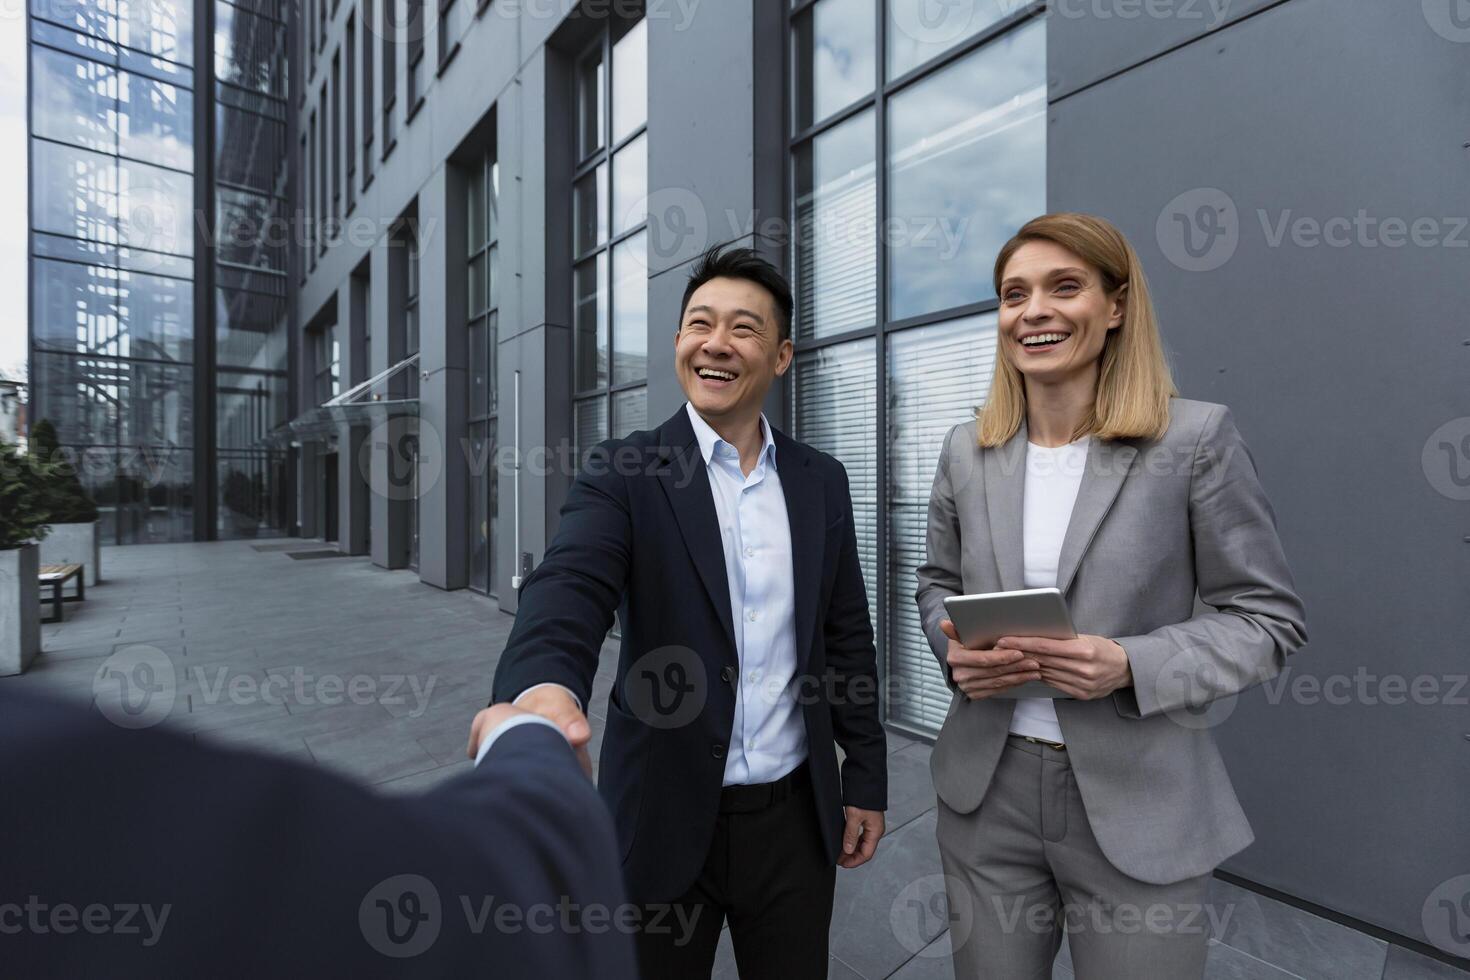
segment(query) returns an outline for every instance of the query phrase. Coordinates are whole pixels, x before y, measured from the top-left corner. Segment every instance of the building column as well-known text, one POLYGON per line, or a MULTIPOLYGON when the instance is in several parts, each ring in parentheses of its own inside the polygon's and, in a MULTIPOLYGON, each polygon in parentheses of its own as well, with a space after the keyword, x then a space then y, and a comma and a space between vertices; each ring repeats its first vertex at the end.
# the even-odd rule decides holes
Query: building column
MULTIPOLYGON (((361 451, 370 457, 369 497, 371 518, 371 555, 374 564, 391 570, 408 566, 411 544, 409 539, 412 499, 406 499, 403 452, 404 439, 411 431, 411 419, 395 418, 377 420, 368 431, 361 451)), ((376 373, 389 368, 389 325, 394 309, 401 317, 404 289, 401 269, 397 269, 391 236, 385 232, 371 248, 368 316, 370 320, 370 362, 376 373)))
MULTIPOLYGON (((361 448, 368 437, 369 426, 344 424, 338 425, 338 547, 344 554, 355 555, 366 554, 369 546, 370 498, 369 490, 370 468, 361 457, 361 448)), ((369 353, 356 341, 361 337, 366 316, 369 284, 352 274, 339 287, 337 297, 337 331, 340 355, 339 370, 343 392, 372 376, 369 353)))
POLYGON ((467 295, 465 179, 460 169, 447 162, 431 176, 418 195, 420 374, 419 442, 420 450, 419 524, 419 576, 425 582, 447 590, 467 586, 470 537, 468 500, 469 466, 466 318, 467 295))

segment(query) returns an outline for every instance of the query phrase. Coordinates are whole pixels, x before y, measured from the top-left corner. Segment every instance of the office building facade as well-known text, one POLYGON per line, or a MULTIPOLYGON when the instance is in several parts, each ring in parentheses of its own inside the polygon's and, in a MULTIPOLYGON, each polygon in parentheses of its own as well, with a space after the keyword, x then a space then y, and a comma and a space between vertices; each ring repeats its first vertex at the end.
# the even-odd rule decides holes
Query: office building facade
MULTIPOLYGON (((1450 676, 1461 666, 1441 638, 1464 635, 1466 555, 1457 468, 1439 482, 1418 442, 1463 411, 1463 346, 1443 315, 1470 302, 1450 219, 1470 196, 1464 159, 1466 30, 1449 4, 1335 6, 1324 0, 1006 3, 1002 0, 305 0, 293 11, 218 0, 163 29, 152 15, 116 14, 102 27, 43 16, 32 0, 33 59, 66 62, 67 80, 128 74, 194 105, 167 123, 150 115, 111 144, 73 123, 86 112, 33 110, 33 417, 61 418, 70 445, 171 447, 173 474, 158 493, 178 537, 290 530, 444 589, 470 589, 514 613, 517 584, 543 556, 582 452, 599 440, 657 424, 681 407, 672 342, 689 265, 712 244, 751 245, 790 272, 797 297, 795 364, 766 406, 771 420, 847 465, 892 727, 932 737, 950 703, 912 602, 933 469, 943 434, 983 404, 995 354, 994 253, 1020 223, 1046 210, 1090 210, 1118 223, 1142 255, 1182 393, 1231 405, 1272 501, 1312 624, 1300 671, 1450 676), (168 221, 122 226, 129 204, 167 198, 172 213, 229 211, 230 243, 168 221), (1358 215, 1443 232, 1376 248, 1358 215), (227 55, 205 53, 220 33, 228 14, 237 26, 227 55), (90 330, 141 338, 101 347, 90 330)), ((1259 840, 1225 870, 1384 937, 1429 946, 1434 889, 1470 856, 1443 812, 1463 812, 1463 726, 1445 699, 1407 716, 1361 697, 1339 705, 1258 689, 1230 703, 1219 737, 1259 840)))

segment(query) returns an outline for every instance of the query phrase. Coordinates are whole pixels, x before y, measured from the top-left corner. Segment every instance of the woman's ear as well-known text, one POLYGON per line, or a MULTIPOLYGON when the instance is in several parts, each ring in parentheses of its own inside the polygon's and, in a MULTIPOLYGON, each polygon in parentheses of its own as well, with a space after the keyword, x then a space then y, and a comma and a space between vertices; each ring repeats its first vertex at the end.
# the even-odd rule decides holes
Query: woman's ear
POLYGON ((1126 316, 1128 295, 1128 284, 1124 283, 1115 293, 1113 298, 1108 325, 1109 330, 1114 329, 1121 326, 1126 316))

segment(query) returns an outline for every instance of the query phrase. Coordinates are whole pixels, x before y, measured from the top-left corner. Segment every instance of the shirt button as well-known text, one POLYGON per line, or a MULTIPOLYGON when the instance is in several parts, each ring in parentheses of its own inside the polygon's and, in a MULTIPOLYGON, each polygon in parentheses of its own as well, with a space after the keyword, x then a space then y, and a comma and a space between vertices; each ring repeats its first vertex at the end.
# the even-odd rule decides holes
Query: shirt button
POLYGON ((755 553, 755 548, 748 546, 744 549, 744 553, 746 557, 753 557, 755 553))
POLYGON ((763 673, 758 669, 750 672, 748 682, 752 685, 760 682, 763 673))
POLYGON ((755 610, 747 611, 747 618, 749 622, 754 622, 758 619, 758 614, 755 610))

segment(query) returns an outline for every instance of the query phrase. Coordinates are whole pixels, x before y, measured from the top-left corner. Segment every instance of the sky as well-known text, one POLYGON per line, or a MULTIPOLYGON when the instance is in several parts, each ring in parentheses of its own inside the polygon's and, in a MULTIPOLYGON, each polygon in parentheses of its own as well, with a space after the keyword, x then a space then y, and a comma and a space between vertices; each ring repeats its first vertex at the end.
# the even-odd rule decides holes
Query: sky
POLYGON ((26 56, 24 7, 15 0, 3 0, 0 4, 0 368, 12 376, 24 377, 27 357, 27 280, 26 273, 27 207, 26 56))

